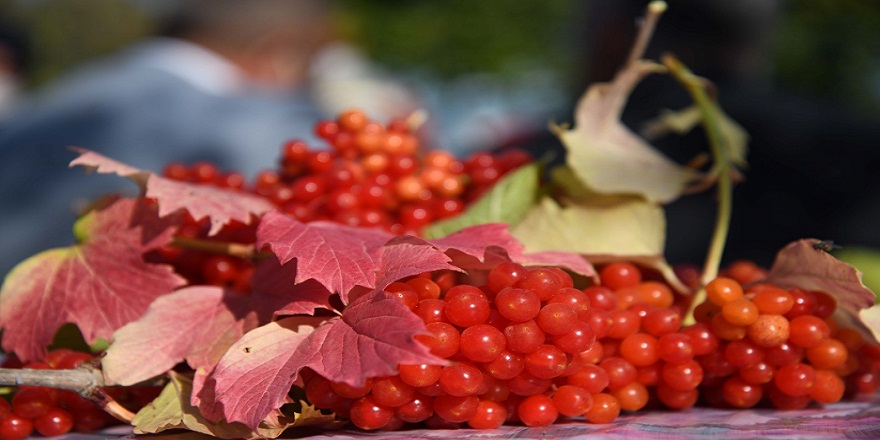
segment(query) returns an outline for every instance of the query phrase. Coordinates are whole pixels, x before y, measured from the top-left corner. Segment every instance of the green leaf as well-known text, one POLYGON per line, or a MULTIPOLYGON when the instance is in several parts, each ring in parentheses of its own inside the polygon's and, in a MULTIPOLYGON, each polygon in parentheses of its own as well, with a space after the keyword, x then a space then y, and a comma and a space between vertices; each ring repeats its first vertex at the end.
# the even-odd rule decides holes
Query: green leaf
POLYGON ((443 237, 467 227, 481 224, 499 222, 513 225, 519 222, 534 205, 536 201, 539 188, 540 173, 542 168, 541 164, 534 163, 522 167, 506 175, 493 186, 491 190, 461 214, 453 218, 435 223, 426 228, 425 233, 426 238, 436 238, 443 237))
POLYGON ((612 82, 592 84, 579 102, 575 114, 575 126, 571 129, 557 127, 556 132, 568 152, 567 162, 581 181, 595 192, 610 195, 627 195, 640 196, 653 202, 668 203, 676 199, 702 178, 701 173, 672 161, 634 133, 621 122, 621 115, 631 92, 646 75, 663 70, 657 64, 639 60, 630 63, 617 74, 612 82))
POLYGON ((592 263, 626 260, 659 270, 673 287, 682 292, 689 291, 676 277, 663 256, 665 241, 665 216, 661 206, 639 197, 629 196, 605 196, 594 194, 581 193, 580 197, 564 207, 549 197, 545 197, 511 231, 525 246, 528 252, 555 251, 567 251, 582 254, 592 263))
POLYGON ((152 434, 171 429, 185 429, 223 439, 242 438, 276 438, 285 430, 291 427, 329 424, 335 420, 335 416, 323 414, 312 407, 301 403, 299 411, 291 417, 283 415, 267 418, 255 432, 241 423, 211 422, 202 417, 197 408, 190 404, 190 396, 192 392, 192 380, 172 372, 170 376, 171 380, 156 399, 137 413, 132 422, 135 434, 152 434))
POLYGON ((654 256, 663 254, 665 227, 665 217, 661 207, 637 197, 620 196, 606 197, 599 196, 591 200, 584 199, 575 204, 563 206, 546 196, 522 221, 513 228, 512 232, 531 252, 557 250, 563 250, 589 255, 628 256, 654 256))
MULTIPOLYGON (((649 139, 655 139, 668 133, 686 134, 703 121, 703 116, 697 104, 678 111, 663 110, 659 116, 645 125, 642 134, 649 139)), ((716 110, 721 131, 726 140, 724 144, 728 150, 727 154, 730 162, 740 168, 747 166, 746 158, 748 150, 747 145, 749 138, 748 133, 737 122, 732 119, 716 105, 716 110)))

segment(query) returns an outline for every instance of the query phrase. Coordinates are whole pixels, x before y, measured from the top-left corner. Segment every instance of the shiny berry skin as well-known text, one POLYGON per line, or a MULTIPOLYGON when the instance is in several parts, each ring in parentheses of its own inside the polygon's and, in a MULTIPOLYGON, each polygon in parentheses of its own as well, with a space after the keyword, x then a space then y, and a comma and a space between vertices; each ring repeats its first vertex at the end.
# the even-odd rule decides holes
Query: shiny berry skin
POLYGON ((548 426, 554 422, 558 417, 559 413, 552 398, 541 394, 526 397, 517 405, 517 415, 521 422, 530 427, 539 427, 548 426))
POLYGON ((601 268, 599 274, 602 285, 614 290, 629 287, 635 287, 641 282, 642 278, 641 271, 634 264, 626 262, 610 263, 601 268))
POLYGON ((534 376, 539 378, 550 379, 561 375, 567 364, 567 357, 564 351, 553 345, 545 344, 536 350, 525 355, 525 371, 534 376))
POLYGON ((744 293, 742 287, 739 283, 732 279, 724 277, 719 277, 709 282, 706 286, 706 291, 707 299, 714 304, 722 307, 729 302, 742 297, 744 293))
POLYGON ((589 410, 584 415, 588 422, 595 424, 606 424, 615 420, 619 415, 621 410, 620 405, 617 399, 611 395, 606 393, 593 394, 593 404, 589 410))
POLYGON ((467 328, 460 334, 460 350, 462 354, 472 361, 484 363, 492 361, 500 355, 506 346, 506 339, 504 334, 496 328, 487 324, 479 324, 467 328))
POLYGON ((483 296, 467 294, 468 295, 459 295, 447 300, 444 313, 449 322, 457 326, 464 327, 468 327, 484 323, 488 319, 490 312, 490 305, 487 299, 483 296))
POLYGON ((443 367, 438 382, 442 390, 446 393, 453 396, 464 396, 475 395, 483 383, 483 374, 477 367, 464 363, 456 363, 443 367))
POLYGON ((22 417, 32 419, 47 413, 56 406, 48 389, 40 387, 21 387, 13 397, 11 403, 12 411, 22 417))
POLYGON ((433 403, 435 414, 445 420, 450 422, 459 423, 466 422, 477 414, 480 401, 478 397, 474 395, 461 396, 447 395, 436 396, 433 403))
POLYGON ((557 388, 553 393, 552 398, 559 413, 564 416, 575 417, 582 415, 591 408, 593 401, 592 394, 584 388, 571 385, 564 385, 557 388))
POLYGON ((378 429, 384 426, 393 418, 395 411, 391 408, 379 405, 375 401, 372 396, 365 396, 360 398, 352 403, 349 415, 350 419, 358 428, 366 430, 373 430, 378 429))
POLYGON ((523 266, 519 264, 511 262, 505 262, 497 265, 490 270, 487 276, 487 282, 489 289, 496 293, 500 292, 507 287, 512 287, 516 282, 525 277, 528 270, 523 266))
POLYGON ((596 341, 595 333, 588 323, 582 321, 578 321, 570 332, 564 334, 551 336, 554 344, 563 351, 567 353, 575 354, 584 352, 590 349, 596 341))
POLYGON ((485 400, 481 400, 474 415, 467 421, 468 426, 474 429, 497 429, 508 419, 508 412, 506 406, 496 401, 485 400))
POLYGON ((406 383, 414 387, 421 387, 428 386, 434 383, 439 379, 442 368, 440 365, 431 365, 425 364, 409 365, 403 364, 398 366, 399 377, 406 383))
POLYGON ((0 420, 0 437, 4 440, 22 440, 28 438, 34 429, 32 420, 13 413, 9 415, 2 420, 0 420))
POLYGON ((554 271, 546 269, 530 269, 525 276, 517 281, 514 286, 532 291, 538 296, 541 301, 549 300, 559 289, 563 287, 563 282, 554 271))
POLYGON ((46 437, 52 437, 61 435, 70 432, 74 425, 74 420, 70 413, 60 408, 53 408, 48 412, 38 417, 33 420, 34 430, 46 437))
POLYGON ((809 395, 816 383, 816 373, 812 366, 801 363, 785 365, 777 369, 773 382, 777 389, 789 396, 796 397, 800 397, 809 395))
POLYGON ((734 376, 727 379, 724 383, 721 390, 721 394, 725 402, 736 408, 749 408, 754 406, 760 401, 763 396, 763 388, 758 385, 750 383, 737 376, 734 376))
POLYGON ((501 315, 513 322, 524 322, 536 318, 541 310, 541 303, 540 299, 534 292, 525 289, 508 287, 497 293, 494 300, 497 309, 501 315))
POLYGON ((416 397, 402 406, 395 408, 395 416, 399 419, 411 423, 418 423, 427 419, 433 415, 433 398, 426 396, 416 395, 416 397))

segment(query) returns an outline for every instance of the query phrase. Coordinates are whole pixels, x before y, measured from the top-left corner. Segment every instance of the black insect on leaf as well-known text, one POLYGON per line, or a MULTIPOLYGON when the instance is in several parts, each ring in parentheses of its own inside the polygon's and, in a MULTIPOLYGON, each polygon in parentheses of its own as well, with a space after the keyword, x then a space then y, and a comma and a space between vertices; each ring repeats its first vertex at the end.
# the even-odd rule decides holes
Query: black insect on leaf
POLYGON ((833 240, 821 240, 813 244, 813 248, 817 250, 822 251, 829 253, 835 249, 839 249, 842 247, 835 244, 833 240))

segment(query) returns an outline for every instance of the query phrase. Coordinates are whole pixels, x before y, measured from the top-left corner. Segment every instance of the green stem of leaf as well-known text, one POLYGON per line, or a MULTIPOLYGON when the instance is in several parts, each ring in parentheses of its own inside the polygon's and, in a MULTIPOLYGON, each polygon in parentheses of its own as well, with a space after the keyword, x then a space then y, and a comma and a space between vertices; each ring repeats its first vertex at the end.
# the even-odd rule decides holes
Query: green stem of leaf
POLYGON ((708 139, 714 162, 711 172, 717 177, 717 193, 718 201, 715 227, 705 261, 701 278, 701 286, 694 296, 690 309, 685 316, 686 323, 693 323, 693 309, 706 299, 705 285, 717 277, 729 229, 732 210, 733 188, 733 168, 728 154, 729 148, 721 127, 720 112, 715 102, 706 91, 704 80, 696 76, 674 56, 667 55, 661 60, 672 76, 678 80, 692 96, 702 115, 702 123, 708 139))

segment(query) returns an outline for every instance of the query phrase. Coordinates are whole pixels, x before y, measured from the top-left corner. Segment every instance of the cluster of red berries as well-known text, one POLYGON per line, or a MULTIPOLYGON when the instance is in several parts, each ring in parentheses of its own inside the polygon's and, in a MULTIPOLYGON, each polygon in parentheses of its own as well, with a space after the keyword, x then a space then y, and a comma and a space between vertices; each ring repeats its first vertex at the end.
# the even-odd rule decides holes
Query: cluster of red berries
MULTIPOLYGON (((621 413, 656 407, 683 409, 699 404, 730 408, 746 408, 760 405, 785 409, 804 408, 812 402, 833 403, 847 395, 876 392, 880 370, 880 349, 849 328, 839 327, 831 316, 837 304, 826 293, 782 288, 723 276, 707 285, 708 301, 698 306, 695 324, 682 326, 686 300, 661 281, 643 279, 643 272, 631 263, 609 263, 600 269, 601 284, 577 289, 568 273, 552 268, 528 269, 514 263, 502 263, 491 270, 482 286, 458 284, 454 275, 444 272, 392 284, 387 288, 423 320, 431 335, 418 337, 434 354, 450 361, 448 365, 400 365, 397 376, 370 378, 361 386, 333 382, 314 374, 307 375, 305 395, 318 408, 331 410, 361 429, 397 429, 408 423, 423 423, 429 427, 450 428, 464 425, 479 429, 492 429, 509 422, 544 427, 563 417, 583 419, 591 423, 610 423, 621 413)), ((745 274, 742 264, 724 274, 745 274)))
MULTIPOLYGON (((342 112, 335 120, 323 120, 315 125, 315 134, 326 143, 326 148, 314 149, 301 140, 293 140, 283 145, 276 169, 260 172, 251 184, 239 172, 221 172, 213 163, 201 162, 190 165, 171 163, 163 171, 164 176, 172 179, 246 191, 264 196, 281 209, 301 221, 327 220, 347 225, 380 228, 396 234, 420 235, 424 227, 433 222, 457 215, 470 203, 476 200, 509 171, 533 161, 527 152, 514 149, 498 153, 478 152, 462 160, 443 150, 422 151, 419 139, 404 120, 394 120, 384 125, 370 119, 358 109, 342 112)), ((248 291, 252 265, 245 259, 166 246, 156 261, 171 264, 192 283, 219 285, 239 291, 248 291)), ((212 240, 246 244, 254 241, 254 227, 235 223, 226 227, 212 240)), ((208 220, 197 221, 187 217, 178 237, 207 238, 208 220)))
MULTIPOLYGON (((71 391, 33 386, 20 386, 12 396, 10 401, 0 398, 0 440, 20 440, 28 437, 35 432, 46 437, 62 435, 71 431, 84 432, 92 432, 118 422, 102 409, 90 401, 71 391)), ((45 361, 23 364, 13 356, 8 356, 1 366, 5 368, 52 369, 58 370, 71 369, 93 358, 91 354, 64 349, 56 349, 49 352, 45 361)))
POLYGON ((532 161, 528 154, 518 149, 499 153, 478 152, 462 161, 444 150, 422 151, 420 141, 406 121, 396 119, 385 125, 372 120, 360 110, 348 110, 339 114, 335 120, 322 120, 315 125, 315 134, 327 144, 325 148, 313 149, 303 140, 292 140, 283 145, 276 169, 260 172, 249 187, 240 172, 222 173, 211 163, 201 162, 188 166, 178 163, 169 164, 162 174, 173 179, 247 190, 266 197, 281 209, 301 221, 327 220, 353 226, 379 227, 394 233, 419 235, 422 229, 431 222, 459 214, 467 204, 479 197, 506 173, 532 161))

